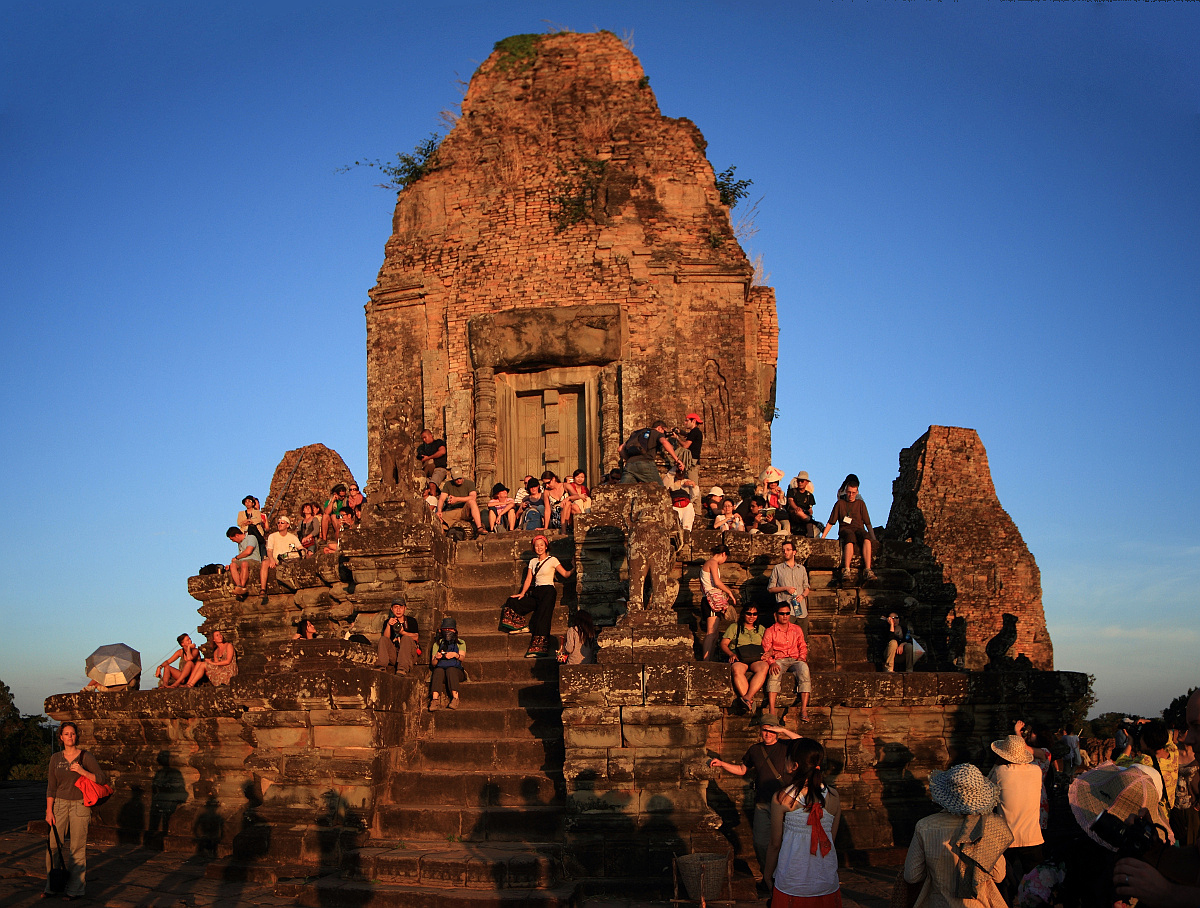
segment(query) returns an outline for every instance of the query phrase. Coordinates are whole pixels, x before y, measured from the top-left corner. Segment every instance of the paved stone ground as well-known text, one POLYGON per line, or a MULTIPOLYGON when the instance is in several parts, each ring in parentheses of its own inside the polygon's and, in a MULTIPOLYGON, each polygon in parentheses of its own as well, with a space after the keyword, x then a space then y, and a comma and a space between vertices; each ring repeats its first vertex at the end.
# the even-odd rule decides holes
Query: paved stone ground
MULTIPOLYGON (((206 878, 205 872, 212 859, 206 856, 159 852, 126 845, 88 848, 88 897, 79 904, 132 908, 226 908, 249 905, 274 907, 296 905, 292 899, 277 897, 271 885, 248 882, 224 882, 206 878)), ((44 785, 36 783, 0 783, 0 908, 29 908, 48 904, 40 899, 44 883, 44 838, 25 832, 27 822, 45 815, 44 785)), ((886 867, 845 870, 841 874, 844 908, 886 908, 896 870, 886 867)), ((593 898, 586 901, 587 908, 665 908, 666 902, 646 902, 633 899, 593 898)), ((737 903, 747 908, 764 903, 737 903)))

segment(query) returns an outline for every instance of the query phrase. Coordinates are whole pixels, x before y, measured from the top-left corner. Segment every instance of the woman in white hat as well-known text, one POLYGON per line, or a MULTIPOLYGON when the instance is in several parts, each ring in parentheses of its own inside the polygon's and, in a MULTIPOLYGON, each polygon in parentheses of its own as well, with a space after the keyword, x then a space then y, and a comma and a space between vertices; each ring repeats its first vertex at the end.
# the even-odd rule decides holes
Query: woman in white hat
POLYGON ((976 766, 963 763, 930 777, 930 797, 944 810, 917 822, 906 859, 902 878, 909 884, 922 884, 915 908, 1007 908, 997 884, 1005 878, 1006 863, 1002 854, 1012 841, 1012 834, 1003 818, 993 812, 999 799, 999 789, 984 777, 976 766))
POLYGON ((1013 835, 1013 841, 1004 856, 1008 865, 1005 889, 1010 902, 1016 893, 1016 887, 1022 876, 1042 862, 1043 838, 1040 823, 1040 811, 1042 795, 1042 772, 1034 763, 1032 751, 1019 735, 1011 735, 992 742, 990 746, 998 759, 988 778, 999 788, 999 803, 997 811, 1007 823, 1013 835))

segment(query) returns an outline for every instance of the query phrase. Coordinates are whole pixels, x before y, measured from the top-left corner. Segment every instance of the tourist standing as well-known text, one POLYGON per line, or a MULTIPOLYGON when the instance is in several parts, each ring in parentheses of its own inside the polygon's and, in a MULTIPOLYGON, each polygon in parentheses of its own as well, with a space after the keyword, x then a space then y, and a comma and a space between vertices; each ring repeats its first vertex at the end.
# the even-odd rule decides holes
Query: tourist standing
POLYGON ((1020 879, 1042 861, 1043 839, 1040 823, 1040 812, 1042 793, 1042 772, 1033 762, 1033 753, 1020 736, 1015 734, 992 742, 990 746, 999 760, 987 778, 997 786, 999 802, 997 811, 1005 820, 1013 835, 1013 841, 1004 856, 1008 865, 1005 883, 1005 894, 1010 904, 1014 899, 1020 879))
POLYGON ((556 557, 548 553, 549 541, 545 535, 539 534, 533 538, 534 557, 529 561, 522 588, 505 604, 500 627, 506 633, 518 633, 528 630, 531 634, 531 641, 524 658, 541 658, 550 656, 550 630, 557 593, 554 586, 555 575, 567 578, 572 572, 563 566, 556 557))
POLYGON ((792 610, 794 620, 801 628, 807 638, 810 626, 807 603, 810 587, 806 568, 796 560, 796 549, 794 541, 787 539, 782 544, 783 561, 773 567, 768 583, 768 592, 775 595, 776 604, 787 604, 792 610))
MULTIPOLYGON (((82 778, 98 785, 107 784, 107 777, 92 754, 78 746, 79 734, 77 725, 70 720, 60 726, 58 736, 64 750, 51 755, 48 768, 45 821, 51 827, 49 835, 50 847, 54 854, 59 854, 58 843, 64 844, 63 857, 68 876, 64 897, 68 899, 77 899, 85 897, 86 875, 86 849, 91 810, 83 801, 83 793, 75 783, 82 778)), ((48 878, 43 898, 51 895, 48 878)), ((47 875, 51 868, 51 855, 47 853, 47 875)))
POLYGON ((712 555, 704 563, 700 572, 700 578, 702 593, 702 603, 700 621, 703 634, 702 649, 702 660, 711 660, 719 638, 718 630, 721 619, 730 620, 735 617, 734 609, 737 604, 737 599, 732 590, 720 578, 720 566, 727 560, 729 549, 725 544, 719 544, 712 549, 712 555))
POLYGON ((650 427, 637 430, 619 447, 618 452, 623 461, 624 469, 621 479, 621 483, 663 483, 653 456, 660 447, 682 472, 687 472, 671 444, 666 438, 665 420, 655 419, 650 427))
POLYGON ((823 783, 825 748, 812 738, 799 737, 787 744, 787 769, 792 779, 791 784, 781 789, 770 802, 771 831, 765 873, 766 884, 773 889, 771 908, 838 908, 842 905, 837 855, 833 843, 840 822, 840 797, 836 791, 823 783))

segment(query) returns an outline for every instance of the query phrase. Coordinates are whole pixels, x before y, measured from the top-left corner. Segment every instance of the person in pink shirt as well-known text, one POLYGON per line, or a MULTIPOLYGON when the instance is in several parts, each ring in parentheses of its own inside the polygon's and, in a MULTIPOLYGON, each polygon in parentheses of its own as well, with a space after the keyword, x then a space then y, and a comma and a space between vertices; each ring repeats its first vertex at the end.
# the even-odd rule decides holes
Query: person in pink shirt
POLYGON ((798 625, 792 624, 792 612, 789 603, 776 603, 775 622, 766 632, 763 638, 764 659, 770 667, 765 687, 768 699, 768 711, 776 714, 776 698, 780 689, 783 672, 790 671, 796 675, 796 689, 800 696, 801 710, 801 720, 808 722, 808 705, 811 688, 810 674, 807 662, 807 646, 802 629, 798 625))

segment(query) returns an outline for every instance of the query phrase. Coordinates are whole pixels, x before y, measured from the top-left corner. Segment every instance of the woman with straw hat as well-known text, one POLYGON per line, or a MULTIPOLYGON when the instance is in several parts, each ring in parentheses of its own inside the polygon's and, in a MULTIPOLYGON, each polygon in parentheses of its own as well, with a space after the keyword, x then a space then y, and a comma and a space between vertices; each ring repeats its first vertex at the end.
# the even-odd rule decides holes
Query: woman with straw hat
POLYGON ((997 884, 1005 877, 1006 863, 1002 854, 1012 841, 1012 834, 1003 818, 993 813, 999 798, 999 789, 972 764, 959 764, 944 772, 930 775, 931 798, 944 810, 917 822, 906 859, 902 878, 909 884, 922 884, 915 904, 918 908, 1007 908, 997 884))
POLYGON ((1042 862, 1043 838, 1040 823, 1040 811, 1042 792, 1042 772, 1034 763, 1032 751, 1019 735, 1010 735, 990 743, 991 748, 999 760, 988 777, 999 789, 999 803, 997 811, 1007 823, 1013 835, 1013 841, 1004 856, 1008 865, 1004 892, 1011 902, 1021 877, 1042 862))

